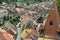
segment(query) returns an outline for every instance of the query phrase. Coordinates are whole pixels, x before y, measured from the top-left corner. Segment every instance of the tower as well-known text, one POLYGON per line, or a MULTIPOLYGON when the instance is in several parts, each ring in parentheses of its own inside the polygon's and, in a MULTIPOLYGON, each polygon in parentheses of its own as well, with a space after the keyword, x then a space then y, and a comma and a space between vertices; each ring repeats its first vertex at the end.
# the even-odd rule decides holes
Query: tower
POLYGON ((52 5, 52 9, 50 11, 45 24, 44 27, 45 32, 44 33, 45 37, 52 38, 56 38, 57 34, 57 30, 59 25, 59 16, 56 5, 56 2, 53 2, 52 5))

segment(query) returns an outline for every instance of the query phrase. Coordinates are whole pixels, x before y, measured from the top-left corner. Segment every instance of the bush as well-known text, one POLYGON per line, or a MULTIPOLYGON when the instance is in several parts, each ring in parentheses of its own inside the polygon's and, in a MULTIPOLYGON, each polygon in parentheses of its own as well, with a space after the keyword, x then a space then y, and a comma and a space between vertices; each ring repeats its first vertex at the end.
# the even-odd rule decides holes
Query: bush
POLYGON ((4 23, 4 21, 2 20, 0 20, 0 25, 1 27, 4 23))
POLYGON ((16 16, 9 20, 12 24, 17 24, 19 21, 20 16, 18 15, 16 15, 16 16))

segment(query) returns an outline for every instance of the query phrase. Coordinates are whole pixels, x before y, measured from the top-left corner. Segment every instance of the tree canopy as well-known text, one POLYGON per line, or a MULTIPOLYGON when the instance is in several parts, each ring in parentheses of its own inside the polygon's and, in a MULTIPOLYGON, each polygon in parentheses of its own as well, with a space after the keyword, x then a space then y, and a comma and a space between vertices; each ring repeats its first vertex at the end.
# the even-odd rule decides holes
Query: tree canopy
POLYGON ((3 2, 9 3, 16 2, 41 2, 43 0, 0 0, 0 4, 3 2))
POLYGON ((60 0, 56 0, 57 6, 59 13, 60 15, 60 0))

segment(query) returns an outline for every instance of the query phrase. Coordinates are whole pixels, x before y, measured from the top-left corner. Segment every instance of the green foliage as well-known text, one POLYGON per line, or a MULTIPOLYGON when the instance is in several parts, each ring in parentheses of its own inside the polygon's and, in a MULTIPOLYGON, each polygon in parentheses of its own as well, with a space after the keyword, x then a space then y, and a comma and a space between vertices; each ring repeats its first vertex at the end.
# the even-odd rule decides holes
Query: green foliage
POLYGON ((58 8, 59 6, 60 8, 60 0, 56 0, 58 8))
POLYGON ((0 0, 0 5, 2 2, 2 0, 0 0))
POLYGON ((37 19, 37 23, 43 23, 43 17, 41 17, 37 19))
MULTIPOLYGON (((8 3, 17 2, 42 2, 42 0, 0 0, 0 3, 4 2, 8 3)), ((45 0, 43 0, 43 1, 44 1, 45 0)))
POLYGON ((60 0, 56 0, 57 4, 57 7, 60 15, 60 0))
POLYGON ((16 16, 9 20, 12 24, 16 25, 19 21, 20 16, 18 15, 16 15, 16 16))
POLYGON ((0 26, 4 25, 3 24, 3 20, 1 18, 0 22, 0 26))

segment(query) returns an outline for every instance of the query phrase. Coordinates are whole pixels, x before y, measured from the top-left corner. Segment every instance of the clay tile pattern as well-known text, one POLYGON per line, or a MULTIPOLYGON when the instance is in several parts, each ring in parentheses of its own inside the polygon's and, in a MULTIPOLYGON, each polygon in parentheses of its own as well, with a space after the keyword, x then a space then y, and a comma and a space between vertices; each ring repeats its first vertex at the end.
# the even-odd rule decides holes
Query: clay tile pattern
POLYGON ((13 36, 5 31, 6 30, 2 30, 0 27, 0 39, 3 40, 13 40, 13 36))

